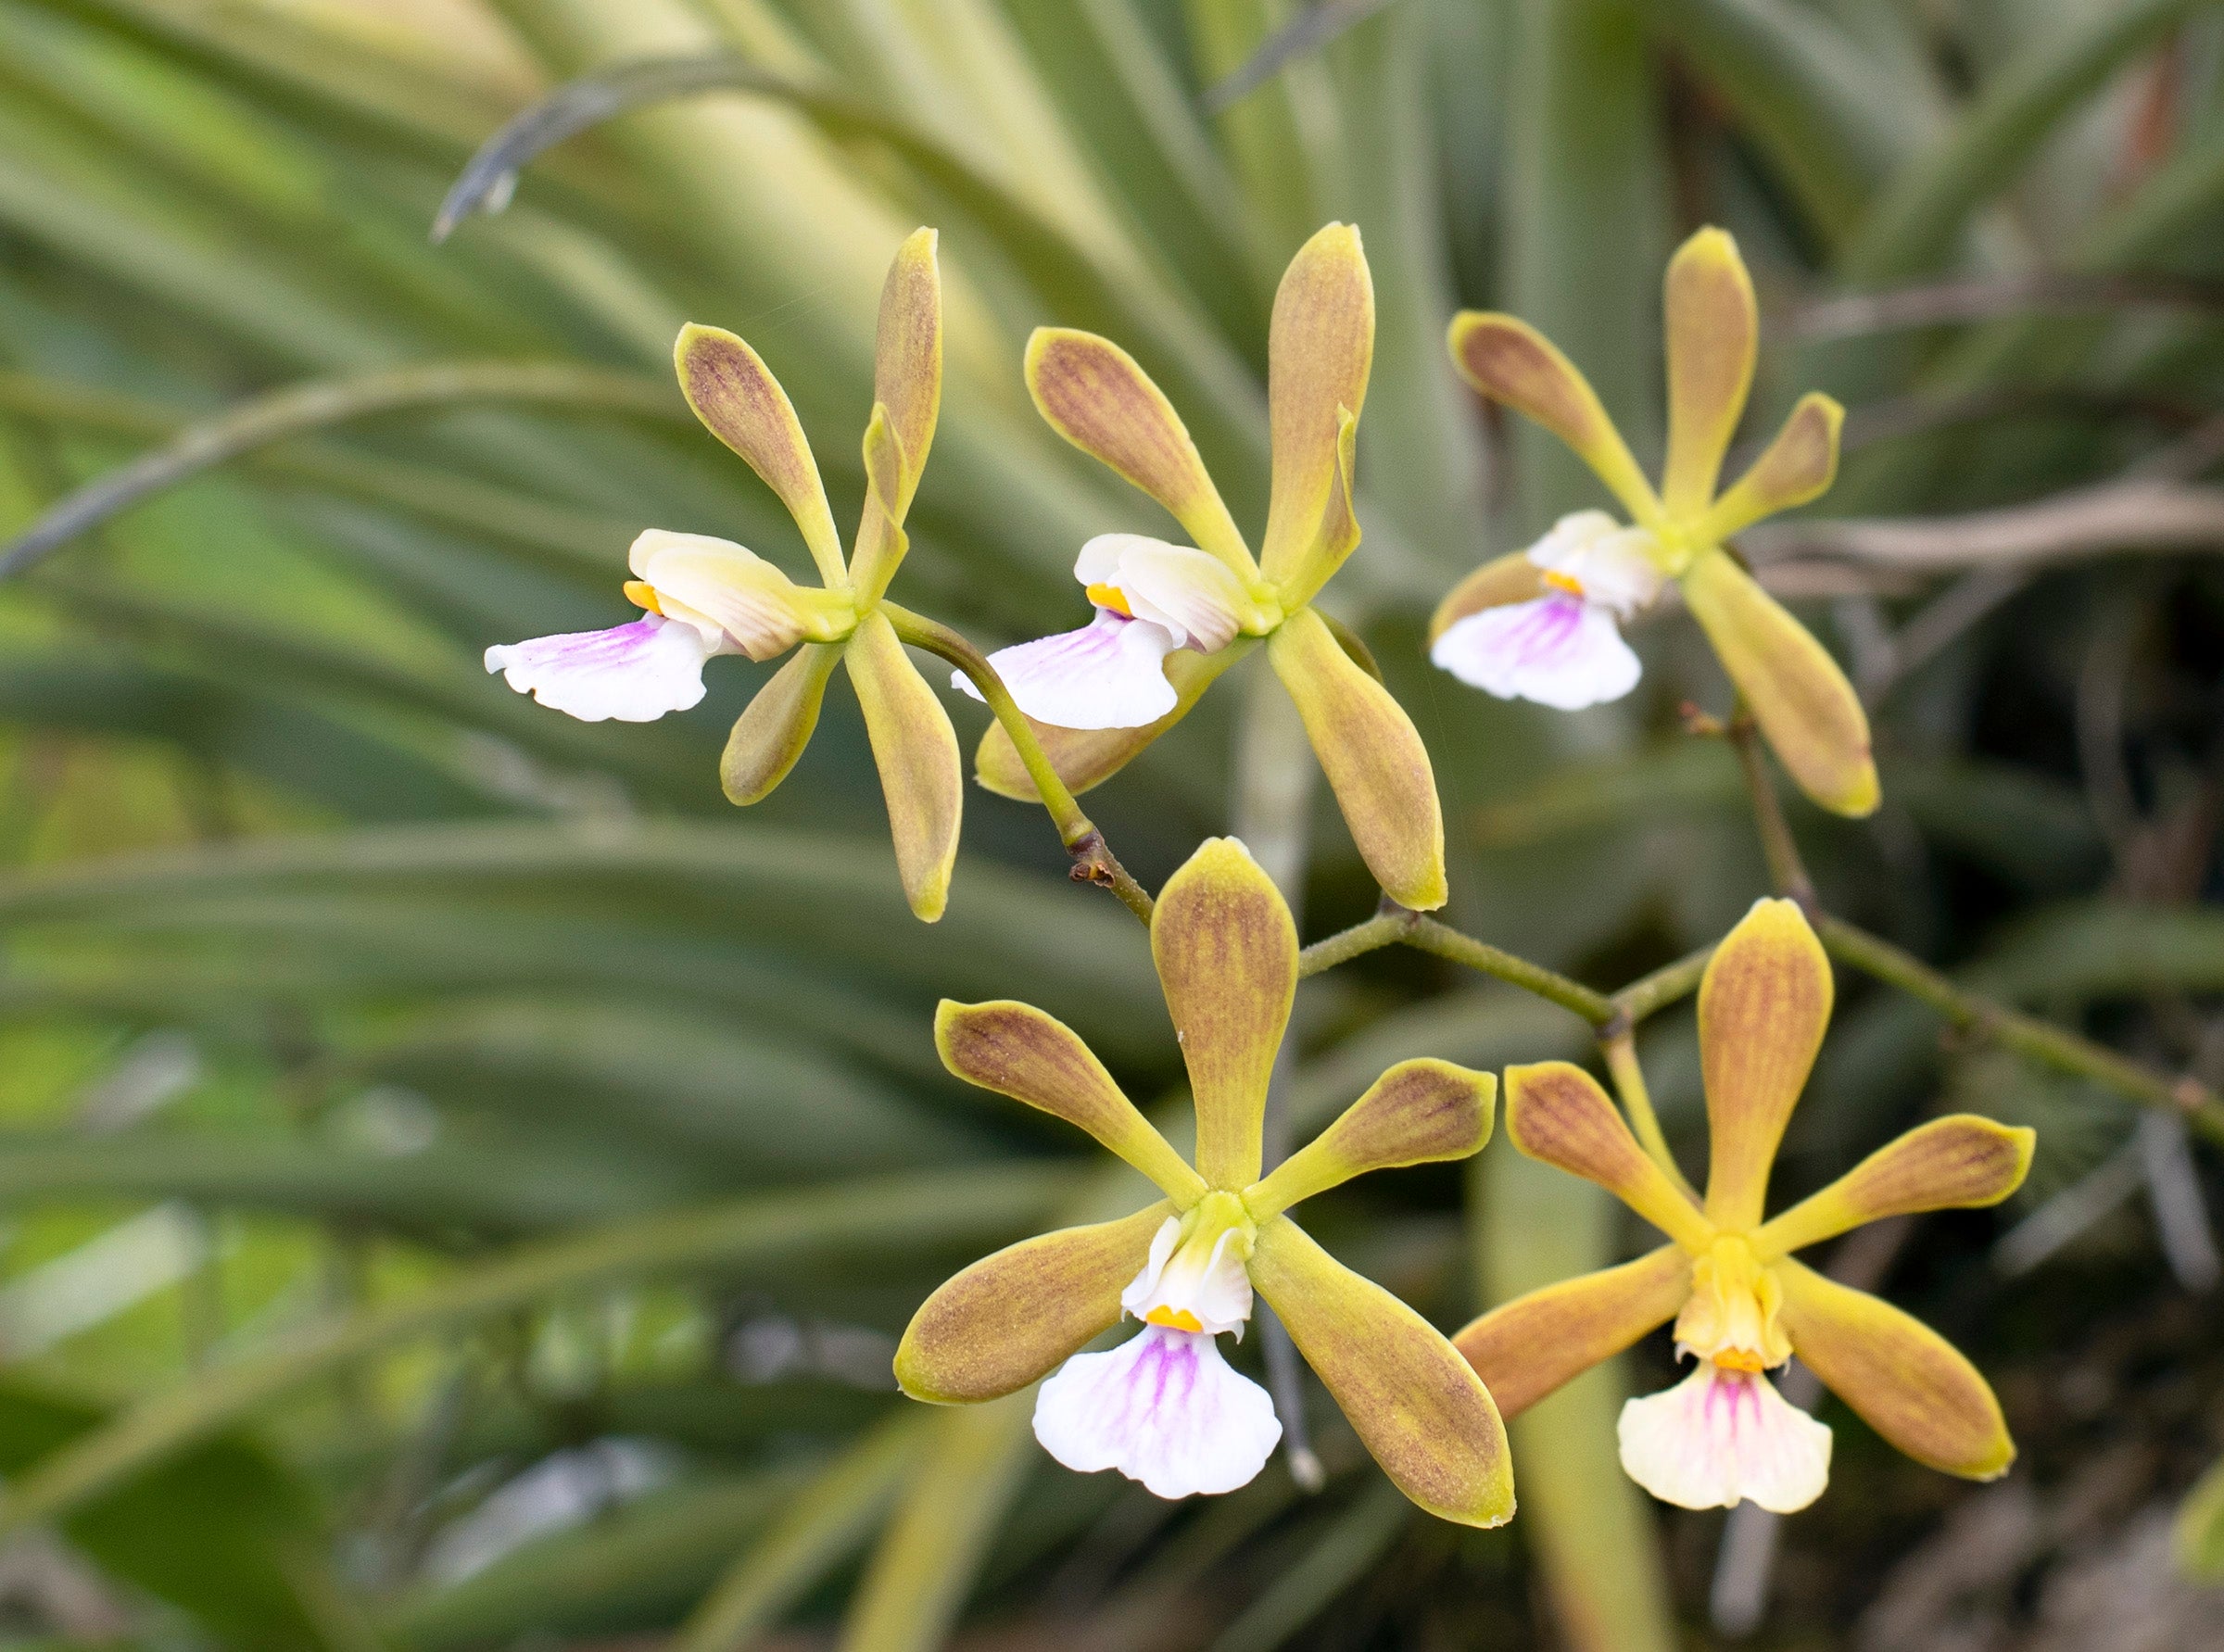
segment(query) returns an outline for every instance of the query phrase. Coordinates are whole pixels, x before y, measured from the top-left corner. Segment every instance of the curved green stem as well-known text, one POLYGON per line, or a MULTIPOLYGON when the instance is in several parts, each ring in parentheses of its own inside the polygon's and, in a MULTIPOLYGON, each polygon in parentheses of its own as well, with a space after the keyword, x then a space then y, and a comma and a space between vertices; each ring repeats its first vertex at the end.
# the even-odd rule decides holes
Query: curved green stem
POLYGON ((1562 975, 1466 935, 1425 915, 1412 914, 1403 940, 1408 945, 1506 980, 1563 1007, 1601 1028, 1615 1017, 1616 1007, 1611 999, 1562 975))
POLYGON ((903 641, 937 655, 966 674, 982 696, 1013 743, 1073 863, 1073 878, 1107 888, 1146 925, 1154 909, 1154 899, 1124 868, 1055 769, 1027 718, 985 655, 951 627, 885 600, 879 606, 903 641))
POLYGON ((1701 1202, 1674 1159, 1658 1119, 1635 1049, 1633 1035, 1626 1030, 1601 1037, 1600 1049, 1633 1130, 1641 1145, 1676 1185, 1697 1204, 1701 1202))

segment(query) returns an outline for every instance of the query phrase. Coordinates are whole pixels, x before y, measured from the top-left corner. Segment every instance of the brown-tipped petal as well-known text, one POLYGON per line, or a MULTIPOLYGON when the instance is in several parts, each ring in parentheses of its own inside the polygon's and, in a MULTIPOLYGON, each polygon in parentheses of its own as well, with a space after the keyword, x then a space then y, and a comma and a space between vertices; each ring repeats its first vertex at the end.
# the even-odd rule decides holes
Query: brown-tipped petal
POLYGON ((1433 911, 1447 899, 1441 810, 1428 752, 1411 721, 1395 698, 1339 647, 1325 624, 1310 608, 1295 612, 1268 641, 1269 659, 1300 711, 1308 734, 1363 860, 1388 896, 1412 911, 1433 911))
POLYGON ((1402 1301, 1334 1260, 1284 1216, 1260 1225, 1250 1267, 1251 1278, 1384 1470, 1414 1503, 1445 1520, 1475 1526, 1495 1526, 1512 1517, 1515 1499, 1510 1456, 1499 1415, 1483 1381, 1441 1333, 1402 1301))
POLYGON ((1454 1344, 1482 1376, 1503 1417, 1510 1419, 1587 1368, 1625 1349, 1676 1314, 1690 1291, 1691 1258, 1673 1243, 1626 1264, 1587 1274, 1532 1292, 1479 1317, 1453 1338, 1454 1344))
POLYGON ((1698 998, 1698 1028, 1712 1148, 1705 1213, 1725 1230, 1749 1230, 1762 1219, 1768 1179, 1787 1122, 1809 1075, 1829 1019, 1835 990, 1829 962, 1798 906, 1788 899, 1759 900, 1715 950, 1703 974, 1698 998))
POLYGON ((1246 1205, 1259 1220, 1361 1174, 1377 1169, 1465 1157, 1482 1149, 1491 1130, 1497 1084, 1495 1077, 1434 1058, 1403 1061, 1388 1070, 1336 1121, 1244 1195, 1246 1205))
POLYGON ((898 524, 904 520, 928 458, 938 418, 942 372, 941 297, 935 230, 922 227, 906 239, 892 260, 883 289, 878 321, 875 377, 875 401, 887 410, 887 419, 904 463, 899 483, 884 496, 898 524))
MULTIPOLYGON (((1257 645, 1256 638, 1241 637, 1209 655, 1182 649, 1167 655, 1162 666, 1178 697, 1175 708, 1158 720, 1141 728, 1080 731, 1029 721, 1054 769, 1072 792, 1080 794, 1106 781, 1189 713, 1213 681, 1257 645)), ((1001 723, 992 723, 984 735, 976 754, 976 777, 984 789, 1030 804, 1040 801, 1036 788, 1001 723)))
POLYGON ((1819 806, 1855 818, 1873 813, 1880 798, 1865 711, 1836 662, 1803 625, 1771 597, 1724 550, 1704 551, 1681 579, 1683 596, 1767 739, 1796 783, 1819 806))
POLYGON ((1671 259, 1664 283, 1664 317, 1669 409, 1668 448, 1662 486, 1662 501, 1673 515, 1687 516, 1704 510, 1712 498, 1722 462, 1742 414, 1752 381, 1759 332, 1758 310, 1751 282, 1732 237, 1722 230, 1705 227, 1688 238, 1671 259))
POLYGON ((828 678, 844 652, 840 645, 805 644, 762 687, 734 725, 721 759, 720 778, 727 798, 738 805, 753 804, 771 793, 782 781, 807 745, 816 724, 828 678))
POLYGON ((1297 581, 1315 549, 1338 476, 1338 448, 1346 418, 1355 422, 1362 410, 1373 349, 1374 305, 1371 275, 1357 227, 1333 222, 1315 233, 1292 259, 1278 288, 1270 322, 1269 385, 1272 472, 1269 515, 1259 553, 1265 576, 1279 586, 1297 581))
POLYGON ((1519 410, 1561 438, 1584 460, 1638 522, 1650 525, 1660 518, 1659 501, 1586 379, 1565 356, 1537 331, 1513 316, 1462 310, 1451 322, 1447 340, 1456 366, 1473 388, 1519 410))
POLYGON ((1262 1117, 1271 1069, 1287 1024, 1296 979, 1297 940, 1293 920, 1282 895, 1240 840, 1208 839, 1162 887, 1150 926, 1153 955, 1191 1080, 1197 1123, 1196 1167, 1212 1187, 1239 1191, 1256 1181, 1260 1174, 1262 1117))
POLYGON ((1036 329, 1026 348, 1025 377, 1039 410, 1058 433, 1158 501, 1184 526, 1199 548, 1213 553, 1246 578, 1257 574, 1257 566, 1180 418, 1158 387, 1123 348, 1098 335, 1072 329, 1044 327, 1036 329))
POLYGON ((1958 1350, 1921 1322, 1876 1296, 1837 1283, 1788 1258, 1770 1268, 1784 1290, 1779 1319, 1798 1356, 1844 1402, 1898 1449, 1925 1465, 1964 1477, 1989 1481, 2005 1472, 2016 1455, 1997 1400, 1986 1380, 1958 1350))
POLYGON ((1886 1217, 1950 1208, 1986 1207, 2002 1202, 2020 1186, 2029 1168, 2036 1132, 2028 1127, 2010 1128, 1976 1115, 1949 1116, 1920 1126, 1876 1151, 1845 1176, 1762 1226, 1751 1237, 1756 1252, 1766 1261, 1886 1217))
POLYGON ((902 525, 904 511, 896 502, 902 496, 911 466, 885 403, 875 403, 861 447, 867 488, 849 571, 861 607, 881 597, 908 549, 908 538, 902 525))
POLYGON ((1524 551, 1514 551, 1487 561, 1459 582, 1441 600, 1431 618, 1427 640, 1432 644, 1456 622, 1485 609, 1531 600, 1546 594, 1539 570, 1524 551))
POLYGON ((1204 1181, 1124 1094, 1077 1034, 1041 1009, 1013 1001, 993 1001, 969 1005, 944 999, 938 1006, 935 1023, 936 1047, 950 1072, 972 1084, 1005 1095, 1074 1124, 1155 1182, 1185 1209, 1206 1192, 1204 1181))
POLYGON ((1163 1201, 1121 1220, 1064 1230, 1014 1244, 968 1267, 936 1290, 915 1314, 899 1344, 893 1365, 899 1384, 914 1399, 941 1404, 973 1404, 1007 1394, 1041 1378, 1121 1318, 1121 1293, 1145 1265, 1154 1236, 1174 1209, 1163 1201))
POLYGON ((934 922, 944 909, 959 835, 963 796, 961 760, 954 730, 943 706, 906 655, 887 618, 876 610, 862 621, 848 645, 846 660, 864 715, 891 822, 900 877, 914 913, 924 921, 934 922))
POLYGON ((674 352, 681 390, 699 419, 719 439, 743 458, 783 502, 801 530, 823 580, 837 585, 845 577, 841 549, 817 467, 794 410, 780 385, 748 343, 726 330, 689 323, 680 331, 674 352))
POLYGON ((1612 1101, 1587 1072, 1563 1060, 1508 1067, 1506 1071, 1505 1123, 1507 1135, 1523 1154, 1603 1186, 1674 1241, 1692 1251, 1703 1250, 1715 1237, 1707 1221, 1636 1141, 1612 1101))
POLYGON ((1838 468, 1843 409, 1835 399, 1817 391, 1802 396, 1770 445, 1735 485, 1712 503, 1696 535, 1700 543, 1718 544, 1763 518, 1811 501, 1830 487, 1838 468))

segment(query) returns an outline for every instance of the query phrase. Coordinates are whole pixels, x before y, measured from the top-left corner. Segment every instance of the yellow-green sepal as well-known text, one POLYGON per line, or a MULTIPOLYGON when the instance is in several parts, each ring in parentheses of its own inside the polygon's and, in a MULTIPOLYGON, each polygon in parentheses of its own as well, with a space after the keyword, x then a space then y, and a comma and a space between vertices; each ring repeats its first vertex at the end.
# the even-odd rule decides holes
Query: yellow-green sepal
POLYGON ((1758 309, 1751 282, 1733 239, 1720 229, 1704 228, 1690 236, 1672 258, 1664 280, 1664 334, 1669 409, 1668 442, 1661 491, 1664 507, 1673 517, 1687 518, 1703 510, 1712 498, 1722 462, 1743 413, 1753 377, 1759 335, 1758 309))
POLYGON ((1251 1278, 1386 1475, 1419 1507, 1447 1520, 1481 1528, 1502 1524, 1514 1514, 1515 1495, 1510 1458, 1499 1414, 1483 1381, 1445 1337, 1399 1298, 1339 1264, 1284 1216, 1260 1224, 1250 1266, 1251 1278))
POLYGON ((809 742, 820 713, 826 684, 845 652, 840 645, 805 643, 761 687, 732 728, 721 758, 720 779, 727 798, 738 805, 753 804, 771 793, 787 776, 809 742))
POLYGON ((1669 1243, 1628 1263, 1586 1274, 1530 1292, 1480 1316, 1454 1337, 1454 1344, 1485 1381, 1504 1419, 1512 1419, 1584 1371, 1624 1349, 1676 1315, 1690 1292, 1692 1258, 1682 1247, 1669 1243))
POLYGON ((1239 839, 1208 839, 1162 887, 1151 920, 1151 950, 1190 1078, 1196 1112, 1196 1169, 1216 1189, 1239 1190, 1256 1181, 1260 1174, 1264 1107, 1272 1069, 1288 1021, 1296 981, 1297 939, 1292 916, 1279 890, 1239 839))
POLYGON ((904 1392, 916 1399, 939 1404, 972 1404, 1001 1397, 1040 1379, 1121 1319, 1121 1293, 1143 1268, 1158 1229, 1175 1211, 1163 1201, 1120 1220, 1059 1230, 1017 1243, 969 1266, 935 1291, 916 1313, 898 1345, 893 1370, 904 1392))
POLYGON ((1260 1220, 1371 1170, 1463 1158, 1482 1149, 1491 1131, 1497 1090, 1496 1077, 1431 1057, 1400 1062, 1384 1073, 1337 1120, 1244 1193, 1245 1202, 1255 1218, 1260 1220))
POLYGON ((1308 599, 1358 537, 1349 506, 1350 447, 1370 379, 1376 318, 1371 273, 1357 227, 1333 222, 1316 233, 1295 254, 1278 285, 1269 333, 1269 381, 1271 485, 1268 521, 1261 538, 1260 565, 1266 579, 1283 590, 1291 607, 1308 599), (1340 509, 1335 497, 1340 486, 1347 491, 1340 509), (1340 551, 1331 542, 1347 537, 1340 551))
POLYGON ((1751 1236, 1755 1253, 1766 1261, 1886 1217, 1951 1208, 1983 1208, 2005 1200, 2024 1182, 2035 1147, 2036 1132, 2028 1127, 2009 1127, 1976 1115, 1961 1114, 1930 1120, 1877 1150, 1844 1176, 1761 1226, 1751 1236))
POLYGON ((957 1078, 1069 1121, 1148 1178, 1185 1211, 1204 1195, 1207 1184, 1125 1095, 1079 1035, 1044 1011, 1016 1001, 991 1001, 968 1005, 943 999, 937 1008, 935 1043, 946 1067, 957 1078))
POLYGON ((1312 745, 1363 860, 1387 895, 1410 910, 1428 911, 1443 905, 1448 895, 1441 809, 1427 750, 1406 713, 1388 690, 1352 661, 1309 607, 1293 613, 1268 641, 1269 659, 1297 706, 1312 745))
POLYGON ((1565 1060, 1515 1066, 1506 1069, 1506 1134, 1523 1154, 1602 1186, 1687 1251, 1701 1251, 1713 1240, 1713 1230, 1662 1167, 1641 1149, 1613 1102, 1589 1074, 1565 1060))
POLYGON ((1882 1299, 1836 1282, 1788 1257, 1770 1267, 1784 1293, 1778 1318, 1799 1357, 1845 1403, 1898 1449, 1925 1465, 1969 1479, 1991 1480, 2007 1471, 2016 1454, 1997 1399, 1986 1380, 1964 1356, 1938 1333, 1882 1299))
POLYGON ((865 615, 846 647, 846 662, 862 708, 889 814, 900 877, 915 914, 928 922, 938 920, 944 909, 958 841, 963 802, 963 778, 959 749, 946 710, 906 655, 887 617, 877 610, 865 615))
POLYGON ((1684 598, 1770 745, 1801 790, 1822 807, 1857 818, 1874 812, 1880 799, 1867 718, 1858 697, 1836 662, 1806 628, 1761 587, 1727 552, 1716 548, 1700 553, 1680 579, 1684 598))

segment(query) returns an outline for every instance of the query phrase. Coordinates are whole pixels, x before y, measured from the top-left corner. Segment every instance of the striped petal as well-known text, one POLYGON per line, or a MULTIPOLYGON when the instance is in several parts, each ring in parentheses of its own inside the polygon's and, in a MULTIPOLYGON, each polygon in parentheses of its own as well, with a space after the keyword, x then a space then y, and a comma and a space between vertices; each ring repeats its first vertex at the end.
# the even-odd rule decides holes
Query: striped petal
POLYGON ((1704 551, 1680 580, 1684 598, 1774 750, 1799 787, 1820 806, 1855 818, 1873 813, 1880 798, 1865 712, 1843 673, 1824 647, 1724 550, 1704 551))
POLYGON ((1615 1105, 1591 1076, 1571 1063, 1551 1061, 1506 1069, 1505 1125, 1508 1137, 1523 1154, 1601 1185, 1688 1251, 1701 1251, 1711 1243, 1714 1235, 1707 1221, 1637 1143, 1615 1105))
POLYGON ((1211 1334, 1147 1325, 1132 1339, 1111 1351, 1077 1356, 1043 1385, 1037 1398, 1033 1424, 1038 1442, 1061 1464, 1080 1473, 1116 1469, 1163 1499, 1229 1493, 1249 1482, 1263 1468, 1283 1432, 1268 1391, 1227 1367, 1211 1334))
POLYGON ((779 498, 798 524, 823 581, 840 584, 846 575, 840 540, 815 459, 787 394, 752 347, 729 331, 690 323, 681 330, 674 350, 680 388, 700 421, 727 446, 744 459, 779 498))
POLYGON ((1953 1115, 1920 1126, 1876 1151, 1849 1173, 1763 1225, 1751 1236, 1755 1250, 1764 1260, 1795 1251, 1883 1217, 1950 1208, 1987 1207, 2003 1201, 2020 1186, 2029 1169, 2036 1132, 2028 1127, 2011 1128, 1975 1115, 1953 1115))
POLYGON ((1621 1461, 1632 1479, 1661 1500, 1690 1509, 1729 1507, 1746 1500, 1776 1514, 1795 1512, 1811 1505, 1826 1486, 1832 1443, 1829 1428, 1786 1402, 1762 1373, 1722 1368, 1702 1360, 1690 1376, 1669 1392, 1626 1401, 1617 1425, 1621 1461))
POLYGON ((777 788, 806 747, 818 720, 826 684, 844 652, 838 645, 805 644, 761 687, 733 726, 720 762, 721 787, 730 801, 741 806, 756 803, 777 788))
POLYGON ((1606 607, 1555 591, 1532 600, 1482 611, 1460 620, 1433 643, 1430 661, 1463 683, 1506 700, 1525 700, 1558 710, 1576 710, 1620 699, 1635 687, 1642 675, 1641 662, 1621 635, 1614 614, 1606 607))
POLYGON ((1280 283, 1272 311, 1269 347, 1269 393, 1272 476, 1269 514, 1259 554, 1265 577, 1279 586, 1300 579, 1339 484, 1339 448, 1363 409, 1373 349, 1374 305, 1371 276, 1358 229, 1333 222, 1316 233, 1296 253, 1280 283))
POLYGON ((700 625, 651 615, 603 631, 555 635, 487 649, 483 659, 488 673, 501 673, 511 688, 529 694, 541 704, 584 721, 647 722, 699 704, 706 692, 701 675, 703 663, 720 649, 700 625))
POLYGON ((1497 1086, 1496 1078, 1439 1060, 1424 1058, 1401 1062, 1388 1070, 1331 1126, 1245 1193, 1245 1202, 1256 1219, 1261 1219, 1371 1170, 1465 1157, 1480 1150, 1490 1134, 1497 1086))
POLYGON ((1150 926, 1153 955, 1191 1080, 1197 1123, 1196 1168, 1212 1187, 1241 1190, 1260 1177, 1263 1114, 1271 1069, 1288 1022, 1296 980, 1297 938, 1288 908, 1275 886, 1239 840, 1224 838, 1207 839, 1162 888, 1150 926))
MULTIPOLYGON (((1021 711, 1034 723, 1075 731, 1137 730, 1152 726, 1176 711, 1180 700, 1164 665, 1180 643, 1176 636, 1162 624, 1098 609, 1089 625, 997 650, 989 659, 1021 711)), ((953 672, 953 685, 974 699, 983 698, 964 672, 953 672)))
POLYGON ((1445 1520, 1479 1527, 1500 1525, 1514 1513, 1514 1486, 1503 1426, 1490 1394, 1472 1368, 1432 1325, 1396 1297, 1339 1264, 1284 1216, 1260 1225, 1251 1265, 1251 1278, 1384 1470, 1412 1502, 1445 1520))
POLYGON ((935 1291, 915 1314, 901 1341, 893 1362, 897 1381, 910 1397, 936 1404, 967 1404, 994 1399, 1035 1381, 1121 1319, 1121 1293, 1149 1257, 1153 1239, 1172 1211, 1162 1202, 1120 1220, 1064 1230, 1016 1243, 965 1268, 935 1291))
MULTIPOLYGON (((1186 715, 1215 679, 1256 647, 1256 639, 1242 637, 1211 655, 1182 649, 1167 655, 1163 673, 1176 694, 1172 710, 1144 726, 1097 731, 1070 730, 1030 719, 1035 734, 1058 775, 1077 795, 1103 783, 1186 715)), ((976 755, 976 779, 991 792, 1024 802, 1040 801, 1033 782, 1001 724, 992 724, 983 736, 976 755)))
POLYGON ((1759 329, 1758 310, 1751 282, 1732 238, 1720 229, 1706 228, 1689 237, 1669 262, 1664 287, 1664 330, 1669 402, 1669 435, 1661 492, 1668 512, 1686 518, 1705 510, 1713 498, 1722 462, 1745 409, 1753 376, 1759 329))
POLYGON ((1672 1243, 1636 1260, 1535 1291, 1479 1316, 1452 1341, 1483 1378, 1504 1418, 1511 1419, 1585 1370, 1624 1350, 1675 1315, 1690 1290, 1691 1258, 1672 1243))
POLYGON ((1308 607, 1293 613, 1268 641, 1270 662, 1299 709, 1307 732, 1362 858, 1386 894, 1409 909, 1424 912, 1441 906, 1447 897, 1441 809, 1427 750, 1406 713, 1385 687, 1348 657, 1318 614, 1308 607))
POLYGON ((1473 388, 1517 410, 1561 438, 1586 462, 1636 521, 1650 524, 1661 519, 1660 502, 1586 379, 1559 349, 1528 323, 1505 314, 1461 311, 1450 324, 1448 340, 1455 365, 1473 388))
POLYGON ((1828 961, 1797 904, 1786 899, 1760 900, 1715 950, 1703 975, 1698 999, 1699 1037, 1712 1148, 1705 1213, 1719 1228, 1736 1232, 1761 1222, 1770 1171, 1787 1123, 1812 1068, 1830 1016, 1835 989, 1828 961))
POLYGON ((1991 1480, 2005 1472, 2016 1454, 1997 1399, 1975 1367, 1938 1333, 1876 1296, 1837 1283, 1788 1258, 1772 1267, 1784 1291, 1780 1319, 1800 1358, 1860 1417, 1901 1451, 1927 1466, 1970 1479, 1991 1480))
POLYGON ((1700 544, 1719 544, 1761 519, 1805 504, 1827 490, 1837 475, 1843 408, 1827 395, 1812 392, 1801 397, 1771 444, 1736 484, 1714 502, 1694 536, 1700 544))
POLYGON ((945 1000, 939 1004, 934 1027, 937 1047, 948 1070, 969 1083, 1012 1098, 1072 1123, 1150 1179, 1185 1210, 1206 1192, 1204 1181, 1128 1099, 1077 1034, 1041 1009, 1007 1000, 967 1005, 945 1000))
POLYGON ((1546 593, 1539 568, 1524 551, 1512 551, 1485 563, 1458 583, 1438 604, 1431 618, 1427 639, 1433 644, 1459 621, 1486 610, 1530 601, 1546 593))
POLYGON ((1094 457, 1164 506, 1201 546, 1246 580, 1257 576, 1256 564, 1180 418, 1157 386, 1124 349, 1097 334, 1064 328, 1040 328, 1030 337, 1024 369, 1030 390, 1042 417, 1069 442, 1094 457))
POLYGON ((924 921, 936 921, 944 909, 959 837, 963 798, 963 776, 955 735, 942 704, 908 658, 887 618, 876 609, 858 626, 844 655, 864 715, 891 822, 900 878, 912 909, 924 921))
POLYGON ((935 229, 920 228, 905 240, 892 261, 882 292, 876 339, 875 399, 883 408, 902 461, 901 474, 885 497, 892 518, 903 523, 928 459, 939 415, 942 370, 942 306, 935 229))

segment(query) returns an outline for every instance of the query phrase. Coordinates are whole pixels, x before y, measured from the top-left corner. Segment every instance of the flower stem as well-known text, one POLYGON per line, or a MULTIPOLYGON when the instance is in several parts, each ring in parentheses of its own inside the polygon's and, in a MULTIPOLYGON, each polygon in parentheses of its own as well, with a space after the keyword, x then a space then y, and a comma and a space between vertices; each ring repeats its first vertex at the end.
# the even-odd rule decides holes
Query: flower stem
POLYGON ((1816 925, 1821 940, 1831 955, 1932 1005, 1955 1028, 1984 1035, 2003 1047, 2071 1075, 2088 1078, 2137 1103, 2180 1115, 2212 1141, 2224 1143, 2224 1098, 2191 1076, 2174 1081, 2076 1033, 1962 990, 1941 973, 1892 944, 1827 914, 1816 925))
POLYGON ((1763 754, 1757 726, 1741 703, 1723 730, 1739 762, 1753 805, 1756 823, 1773 886, 1779 894, 1796 902, 1812 921, 1820 914, 1815 889, 1788 826, 1773 779, 1763 754))
POLYGON ((1562 1006, 1599 1028, 1611 1023, 1617 1014, 1613 1001, 1569 977, 1464 934, 1425 915, 1409 913, 1404 943, 1508 981, 1562 1006))
POLYGON ((1675 1161, 1659 1121, 1636 1053, 1632 1033, 1625 1030, 1600 1037, 1600 1049, 1627 1117, 1640 1144, 1670 1178, 1695 1204, 1702 1203, 1675 1161))
POLYGON ((1143 922, 1149 924, 1155 904, 1152 896, 1128 873, 1057 774, 1029 721, 987 658, 957 631, 884 599, 879 606, 903 641, 934 654, 960 669, 978 688, 1012 741, 1073 863, 1073 880, 1106 887, 1143 922))
POLYGON ((1372 917, 1300 950, 1298 974, 1302 979, 1330 969, 1360 956, 1404 940, 1417 914, 1385 902, 1385 909, 1372 917))

